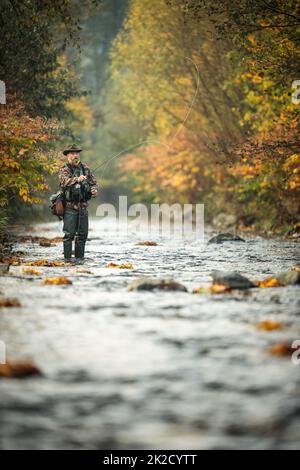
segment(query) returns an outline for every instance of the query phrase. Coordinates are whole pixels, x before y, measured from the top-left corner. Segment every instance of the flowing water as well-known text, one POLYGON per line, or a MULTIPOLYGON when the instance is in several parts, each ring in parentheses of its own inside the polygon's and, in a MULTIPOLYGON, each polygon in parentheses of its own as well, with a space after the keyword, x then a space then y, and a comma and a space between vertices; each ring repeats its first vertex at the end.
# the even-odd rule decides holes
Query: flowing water
MULTIPOLYGON (((39 267, 42 276, 22 274, 19 266, 12 267, 9 274, 0 278, 2 295, 19 299, 23 306, 0 309, 0 339, 6 343, 8 357, 12 359, 31 358, 44 373, 41 377, 0 380, 0 448, 5 449, 161 449, 300 448, 300 365, 293 364, 290 357, 277 357, 269 353, 270 346, 279 342, 290 342, 300 338, 300 286, 293 286, 250 290, 248 295, 239 290, 228 294, 192 294, 194 287, 211 285, 210 272, 214 269, 238 271, 251 279, 262 279, 299 263, 299 244, 292 241, 268 240, 258 237, 247 238, 246 243, 228 242, 216 245, 206 243, 210 234, 206 234, 205 241, 163 238, 157 235, 151 237, 159 246, 138 246, 136 242, 149 238, 146 234, 126 233, 117 234, 115 225, 94 220, 91 227, 84 267, 93 273, 80 273, 81 267, 39 267), (172 277, 186 286, 189 292, 128 292, 127 285, 139 276, 172 277), (74 283, 68 286, 42 286, 42 278, 65 275, 74 283), (268 331, 257 330, 256 323, 269 319, 276 320, 284 325, 283 329, 268 331), (133 263, 134 269, 110 269, 105 267, 108 262, 133 263)), ((27 254, 22 257, 26 262, 46 257, 51 260, 62 258, 62 245, 47 248, 29 242, 16 244, 14 248, 27 254)), ((61 235, 61 224, 36 224, 34 234, 49 237, 61 235)))

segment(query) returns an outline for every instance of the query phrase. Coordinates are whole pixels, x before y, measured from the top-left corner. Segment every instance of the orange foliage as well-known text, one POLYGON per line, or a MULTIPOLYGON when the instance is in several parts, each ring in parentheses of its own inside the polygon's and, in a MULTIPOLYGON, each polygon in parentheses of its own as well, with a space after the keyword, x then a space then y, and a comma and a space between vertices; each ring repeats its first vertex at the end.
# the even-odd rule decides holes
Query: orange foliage
POLYGON ((5 207, 9 204, 10 198, 17 197, 26 203, 37 203, 41 202, 40 198, 35 195, 47 189, 44 178, 45 174, 53 172, 54 164, 56 160, 56 154, 44 150, 46 144, 54 140, 53 131, 59 128, 58 122, 51 120, 47 120, 42 117, 30 117, 26 111, 24 105, 13 96, 8 96, 7 100, 9 104, 0 107, 0 161, 1 165, 0 184, 0 207, 5 207))
POLYGON ((125 173, 123 180, 129 182, 133 182, 133 188, 134 192, 153 196, 154 200, 159 201, 162 194, 169 202, 175 201, 183 203, 189 201, 196 201, 200 195, 209 190, 216 179, 221 182, 223 178, 222 170, 216 164, 212 154, 210 162, 207 158, 207 149, 204 150, 197 136, 184 130, 174 139, 165 138, 162 142, 158 142, 139 149, 135 154, 126 154, 121 161, 120 166, 123 173, 125 173))

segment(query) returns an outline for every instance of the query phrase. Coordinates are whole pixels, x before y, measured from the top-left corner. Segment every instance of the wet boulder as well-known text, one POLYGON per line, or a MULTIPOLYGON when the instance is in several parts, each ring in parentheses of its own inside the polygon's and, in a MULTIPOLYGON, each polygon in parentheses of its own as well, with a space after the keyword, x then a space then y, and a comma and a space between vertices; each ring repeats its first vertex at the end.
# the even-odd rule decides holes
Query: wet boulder
POLYGON ((245 240, 237 235, 227 232, 216 235, 207 242, 210 243, 222 243, 227 241, 244 242, 245 242, 245 240))
POLYGON ((232 272, 226 271, 213 270, 211 273, 213 280, 213 284, 223 285, 231 289, 246 289, 251 288, 255 286, 249 279, 237 272, 233 271, 232 272))
POLYGON ((280 273, 275 276, 283 285, 293 285, 300 284, 300 271, 296 270, 288 270, 290 271, 282 272, 280 273))
POLYGON ((165 278, 165 279, 160 278, 160 279, 147 278, 141 277, 143 278, 139 278, 131 283, 128 288, 129 291, 152 291, 156 290, 173 291, 178 291, 187 292, 187 288, 183 285, 177 282, 172 279, 165 278))
POLYGON ((51 247, 52 245, 50 241, 47 241, 41 240, 39 243, 40 246, 45 247, 51 247))
POLYGON ((7 274, 9 270, 9 264, 4 263, 0 263, 0 275, 7 274))

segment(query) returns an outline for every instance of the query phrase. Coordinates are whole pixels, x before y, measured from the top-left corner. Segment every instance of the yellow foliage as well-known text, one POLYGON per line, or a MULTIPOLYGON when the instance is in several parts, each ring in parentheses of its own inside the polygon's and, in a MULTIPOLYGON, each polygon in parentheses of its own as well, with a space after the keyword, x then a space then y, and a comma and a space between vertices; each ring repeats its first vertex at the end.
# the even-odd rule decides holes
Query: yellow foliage
POLYGON ((54 139, 54 135, 53 130, 60 128, 55 120, 48 120, 38 116, 33 118, 28 115, 23 104, 17 101, 14 96, 9 96, 8 103, 4 106, 0 106, 0 160, 1 164, 0 181, 0 206, 7 207, 12 198, 19 197, 23 202, 31 204, 41 202, 35 193, 43 191, 48 188, 44 180, 45 174, 49 173, 54 161, 53 153, 46 153, 41 151, 39 147, 42 143, 44 145, 54 139))
POLYGON ((88 105, 86 97, 82 96, 78 98, 73 98, 66 104, 66 108, 73 113, 74 119, 72 122, 72 128, 79 131, 82 130, 88 130, 92 127, 93 119, 93 115, 91 107, 88 105))
POLYGON ((253 34, 249 34, 247 35, 247 39, 252 45, 256 45, 257 43, 257 41, 254 35, 253 34))

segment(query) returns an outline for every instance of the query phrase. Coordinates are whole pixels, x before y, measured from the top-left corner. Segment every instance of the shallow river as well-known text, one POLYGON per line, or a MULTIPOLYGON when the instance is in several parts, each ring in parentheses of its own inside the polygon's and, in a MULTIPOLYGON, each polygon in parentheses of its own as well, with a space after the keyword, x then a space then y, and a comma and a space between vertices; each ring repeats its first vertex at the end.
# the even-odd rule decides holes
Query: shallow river
MULTIPOLYGON (((6 343, 8 357, 12 359, 31 358, 43 372, 43 377, 0 380, 0 448, 5 449, 161 449, 300 448, 300 365, 293 364, 290 358, 273 356, 267 351, 273 344, 300 339, 300 286, 261 289, 255 288, 247 295, 237 291, 230 294, 192 294, 194 287, 211 285, 210 272, 214 269, 238 271, 251 279, 260 280, 299 263, 299 244, 291 241, 267 240, 260 237, 247 238, 246 243, 228 242, 221 244, 206 244, 211 234, 206 233, 205 244, 198 240, 176 240, 151 235, 159 246, 138 246, 136 242, 149 239, 147 234, 126 233, 116 234, 115 225, 94 220, 91 227, 84 268, 89 269, 93 274, 80 273, 75 267, 35 268, 42 271, 42 276, 23 275, 19 266, 12 267, 9 275, 0 277, 0 290, 5 296, 19 298, 22 308, 2 308, 0 314, 0 339, 6 343), (171 277, 185 285, 189 292, 128 292, 127 285, 139 276, 171 277), (43 286, 42 278, 64 275, 74 282, 69 286, 43 286), (270 319, 283 323, 284 328, 272 331, 257 330, 256 323, 270 319), (134 269, 110 269, 105 267, 108 262, 133 263, 134 269)), ((62 259, 62 245, 47 248, 28 242, 17 244, 13 249, 25 252, 23 258, 26 262, 43 258, 62 259)), ((61 235, 61 224, 36 224, 32 235, 53 236, 61 235)))

